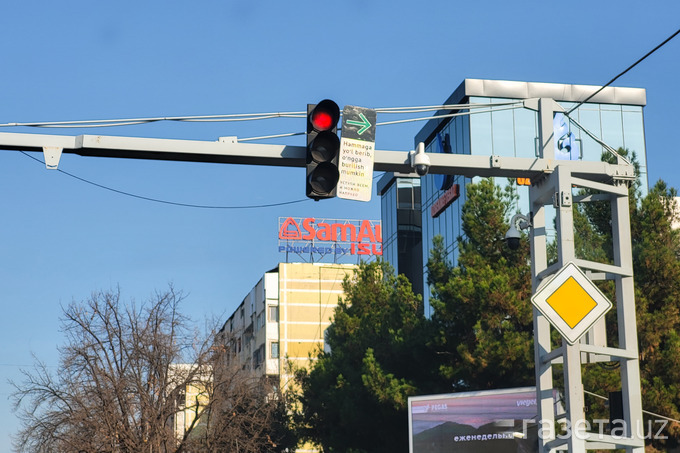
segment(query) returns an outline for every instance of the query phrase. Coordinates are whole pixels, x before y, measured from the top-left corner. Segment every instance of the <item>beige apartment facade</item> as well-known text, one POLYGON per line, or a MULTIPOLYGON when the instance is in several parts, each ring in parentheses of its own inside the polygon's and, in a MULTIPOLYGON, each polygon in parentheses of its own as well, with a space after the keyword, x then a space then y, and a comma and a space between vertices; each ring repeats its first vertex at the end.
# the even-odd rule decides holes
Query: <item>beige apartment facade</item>
POLYGON ((257 375, 270 377, 272 384, 284 389, 288 386, 292 377, 288 364, 298 367, 308 366, 319 350, 323 350, 325 330, 330 326, 339 298, 343 297, 343 280, 354 273, 358 266, 351 264, 321 263, 280 263, 277 267, 265 273, 223 325, 220 334, 238 362, 257 375))

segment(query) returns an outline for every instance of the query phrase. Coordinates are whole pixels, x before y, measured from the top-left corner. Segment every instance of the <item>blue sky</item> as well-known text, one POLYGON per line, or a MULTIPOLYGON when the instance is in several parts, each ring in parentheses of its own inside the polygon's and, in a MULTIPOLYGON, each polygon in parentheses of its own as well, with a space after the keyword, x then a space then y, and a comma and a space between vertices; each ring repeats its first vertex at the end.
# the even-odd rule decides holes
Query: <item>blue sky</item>
MULTIPOLYGON (((464 78, 476 78, 602 85, 679 28, 680 3, 672 1, 646 3, 630 1, 515 2, 403 1, 288 2, 272 1, 123 1, 111 2, 26 0, 4 4, 0 20, 0 123, 295 111, 324 98, 333 98, 340 106, 391 107, 441 104, 464 78)), ((266 209, 202 210, 148 202, 97 188, 56 172, 15 151, 0 151, 0 305, 0 453, 10 451, 9 435, 18 427, 8 400, 11 389, 6 380, 22 378, 18 370, 32 366, 32 352, 50 365, 57 365, 56 347, 63 342, 59 321, 61 306, 88 297, 92 291, 120 286, 124 297, 142 300, 171 283, 188 294, 184 309, 196 319, 229 315, 263 273, 283 258, 276 249, 278 216, 378 219, 379 199, 364 203, 341 200, 309 201, 266 209)), ((126 192, 183 203, 244 206, 304 199, 304 170, 230 165, 102 159, 63 155, 59 168, 75 175, 126 192)), ((676 38, 614 85, 647 88, 645 118, 650 184, 660 179, 680 188, 676 111, 680 96, 680 38, 676 38)), ((304 119, 281 119, 256 122, 191 124, 169 123, 102 129, 48 130, 0 128, 0 132, 59 134, 93 134, 207 140, 233 135, 243 137, 304 131, 304 119)), ((379 127, 376 139, 376 149, 407 151, 422 123, 379 127)), ((267 142, 303 145, 302 136, 267 142)))

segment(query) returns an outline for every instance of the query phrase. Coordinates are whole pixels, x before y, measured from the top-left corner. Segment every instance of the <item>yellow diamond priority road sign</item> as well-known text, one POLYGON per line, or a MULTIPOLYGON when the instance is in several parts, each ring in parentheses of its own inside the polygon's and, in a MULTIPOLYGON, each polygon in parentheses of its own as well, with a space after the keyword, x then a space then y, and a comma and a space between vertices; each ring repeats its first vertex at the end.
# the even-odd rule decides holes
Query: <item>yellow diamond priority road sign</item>
POLYGON ((541 287, 531 299, 535 307, 539 310, 570 344, 576 343, 582 335, 612 307, 611 303, 581 270, 574 263, 570 262, 554 275, 550 281, 541 287))

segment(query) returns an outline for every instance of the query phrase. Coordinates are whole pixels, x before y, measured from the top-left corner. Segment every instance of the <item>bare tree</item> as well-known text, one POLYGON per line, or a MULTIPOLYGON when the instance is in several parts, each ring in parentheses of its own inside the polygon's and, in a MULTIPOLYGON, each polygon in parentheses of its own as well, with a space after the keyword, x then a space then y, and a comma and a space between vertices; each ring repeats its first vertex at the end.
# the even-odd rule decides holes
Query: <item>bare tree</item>
POLYGON ((120 291, 98 292, 82 303, 72 303, 63 310, 62 327, 67 341, 59 348, 60 362, 55 372, 37 360, 34 370, 24 372, 24 382, 15 383, 14 401, 23 426, 13 441, 18 452, 163 453, 230 451, 224 446, 237 445, 232 451, 279 451, 286 447, 279 439, 287 439, 285 400, 269 390, 246 369, 229 360, 227 349, 215 343, 215 330, 199 334, 179 310, 182 295, 170 287, 168 291, 157 294, 143 305, 121 303, 120 291))

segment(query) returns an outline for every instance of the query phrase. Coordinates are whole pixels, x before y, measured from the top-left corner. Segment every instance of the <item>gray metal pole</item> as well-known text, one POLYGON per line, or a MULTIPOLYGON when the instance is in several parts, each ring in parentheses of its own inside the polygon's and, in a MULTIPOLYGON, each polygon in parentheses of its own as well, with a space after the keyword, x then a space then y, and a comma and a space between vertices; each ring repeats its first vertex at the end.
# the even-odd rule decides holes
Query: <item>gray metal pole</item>
MULTIPOLYGON (((626 436, 637 440, 644 445, 644 429, 642 413, 640 373, 634 293, 633 276, 624 276, 620 275, 615 279, 619 338, 619 348, 625 350, 627 357, 620 360, 624 417, 626 424, 626 436)), ((612 222, 614 253, 614 264, 623 268, 633 269, 632 255, 632 241, 630 228, 629 201, 629 196, 617 196, 612 202, 612 222)), ((626 450, 636 453, 644 453, 644 447, 630 448, 626 450)))

